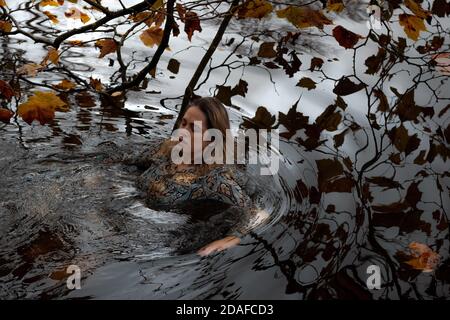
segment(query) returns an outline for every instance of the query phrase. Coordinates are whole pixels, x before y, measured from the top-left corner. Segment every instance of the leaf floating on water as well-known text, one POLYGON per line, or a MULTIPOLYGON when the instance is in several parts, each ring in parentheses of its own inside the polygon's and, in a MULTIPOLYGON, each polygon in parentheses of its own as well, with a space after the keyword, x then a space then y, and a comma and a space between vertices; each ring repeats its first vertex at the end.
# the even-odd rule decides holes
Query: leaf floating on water
POLYGON ((6 21, 0 20, 0 31, 7 33, 11 32, 12 28, 12 23, 8 21, 6 21))
POLYGON ((59 19, 58 21, 57 16, 48 11, 43 11, 44 14, 48 17, 51 22, 55 24, 59 23, 59 19))
POLYGON ((422 5, 418 3, 414 0, 405 0, 404 2, 406 7, 411 10, 414 14, 416 16, 419 18, 425 19, 429 17, 431 14, 432 13, 428 11, 423 9, 421 6, 422 5))
POLYGON ((399 22, 402 27, 403 25, 404 31, 409 38, 415 41, 417 41, 421 31, 426 31, 426 27, 425 27, 423 19, 417 17, 413 15, 405 14, 400 14, 399 17, 399 22))
POLYGON ((272 58, 276 57, 277 54, 275 50, 273 49, 275 42, 265 42, 261 44, 258 53, 258 57, 267 58, 272 58))
POLYGON ((59 98, 55 93, 51 92, 46 92, 36 91, 28 100, 26 103, 19 105, 18 110, 18 114, 26 123, 31 124, 35 120, 39 121, 41 125, 43 125, 53 120, 54 119, 55 111, 67 111, 68 109, 66 103, 59 98))
POLYGON ((149 47, 153 47, 154 45, 158 45, 161 43, 163 36, 163 29, 153 26, 143 31, 140 36, 141 41, 147 46, 149 47))
POLYGON ((323 26, 326 25, 332 24, 332 21, 325 16, 321 11, 315 10, 305 7, 300 7, 288 6, 287 8, 277 11, 277 16, 280 18, 285 18, 294 25, 299 28, 319 27, 319 29, 323 29, 323 26))
POLYGON ((10 120, 14 114, 13 112, 8 109, 2 108, 0 108, 0 121, 4 123, 9 123, 10 121, 10 120))
POLYGON ((346 77, 344 77, 340 79, 338 83, 333 90, 333 91, 336 95, 343 96, 349 95, 357 92, 361 90, 367 86, 363 83, 356 84, 346 77))
POLYGON ((6 4, 5 0, 0 0, 0 7, 5 7, 6 5, 6 4))
POLYGON ((103 91, 104 88, 102 83, 100 79, 95 79, 91 77, 90 78, 90 84, 94 90, 98 91, 99 92, 103 91))
POLYGON ((64 0, 42 0, 39 4, 39 6, 60 6, 64 4, 64 0))
POLYGON ((41 71, 43 68, 43 66, 39 64, 33 63, 28 63, 30 64, 26 64, 19 68, 18 71, 17 71, 19 75, 27 75, 33 77, 37 75, 37 72, 41 71))
POLYGON ((58 50, 57 50, 51 46, 48 50, 48 52, 41 63, 41 65, 45 66, 47 63, 49 61, 55 65, 58 65, 59 63, 59 55, 58 50))
POLYGON ((354 47, 360 39, 364 38, 362 36, 352 32, 343 27, 339 25, 335 27, 332 31, 333 37, 338 41, 339 45, 347 49, 350 49, 354 47))
POLYGON ((248 18, 254 18, 261 19, 265 17, 271 13, 273 9, 273 7, 271 3, 265 0, 249 0, 242 4, 237 11, 237 15, 239 19, 248 18))
POLYGON ((257 109, 254 117, 250 119, 244 116, 244 120, 242 124, 243 127, 248 129, 252 128, 257 129, 272 129, 275 123, 276 117, 269 112, 265 107, 261 106, 257 108, 257 109))
POLYGON ((409 244, 409 248, 413 254, 410 255, 411 259, 405 262, 407 264, 411 266, 415 269, 420 270, 424 272, 432 272, 436 267, 440 260, 440 256, 430 248, 426 245, 418 242, 413 242, 409 244))
POLYGON ((308 91, 316 88, 316 82, 311 79, 307 77, 302 77, 304 78, 300 79, 296 86, 297 86, 309 89, 308 90, 308 91))
POLYGON ((338 13, 343 11, 345 7, 344 2, 343 4, 342 0, 328 0, 327 3, 327 10, 330 11, 336 12, 338 13))
POLYGON ((102 39, 96 41, 95 46, 96 47, 100 49, 100 53, 99 58, 102 58, 108 54, 116 52, 117 48, 117 44, 115 40, 113 39, 102 39))

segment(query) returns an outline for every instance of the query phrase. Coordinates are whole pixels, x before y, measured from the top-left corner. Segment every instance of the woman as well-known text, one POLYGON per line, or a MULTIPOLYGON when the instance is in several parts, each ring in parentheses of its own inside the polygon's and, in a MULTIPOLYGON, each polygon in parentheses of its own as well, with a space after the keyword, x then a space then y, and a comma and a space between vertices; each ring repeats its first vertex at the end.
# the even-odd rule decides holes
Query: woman
MULTIPOLYGON (((203 157, 203 152, 210 142, 202 140, 199 147, 195 148, 194 137, 195 130, 203 134, 209 129, 217 129, 223 138, 224 156, 225 152, 225 138, 230 125, 228 114, 221 102, 217 98, 207 97, 194 100, 188 106, 177 129, 183 132, 175 141, 169 140, 164 141, 159 148, 146 151, 137 158, 129 157, 124 161, 137 165, 146 170, 138 179, 138 187, 146 193, 147 202, 150 207, 169 208, 198 201, 215 201, 219 208, 221 203, 227 205, 225 213, 239 219, 224 238, 215 241, 205 246, 197 252, 201 255, 206 255, 232 247, 240 243, 240 236, 247 232, 252 220, 260 220, 267 217, 266 213, 255 208, 255 196, 248 193, 246 187, 250 182, 245 173, 242 165, 206 164, 203 157), (190 163, 175 164, 173 160, 173 148, 183 143, 190 147, 190 159, 197 160, 190 163), (240 217, 236 217, 236 212, 240 213, 240 217)), ((189 152, 189 149, 184 148, 182 153, 189 152)))

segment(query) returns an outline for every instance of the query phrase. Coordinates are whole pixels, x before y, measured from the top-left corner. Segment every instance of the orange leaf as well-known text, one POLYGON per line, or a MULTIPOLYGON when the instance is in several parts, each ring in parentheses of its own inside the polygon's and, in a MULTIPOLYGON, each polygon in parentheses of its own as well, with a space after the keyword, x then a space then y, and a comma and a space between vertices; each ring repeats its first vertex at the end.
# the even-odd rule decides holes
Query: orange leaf
POLYGON ((40 65, 44 66, 47 65, 48 61, 49 61, 55 65, 58 65, 59 63, 59 55, 58 50, 52 47, 50 47, 47 54, 44 58, 40 65))
POLYGON ((255 18, 260 19, 266 16, 271 13, 273 9, 272 4, 265 0, 249 0, 239 6, 239 8, 237 11, 238 18, 255 18))
POLYGON ((141 41, 147 46, 152 47, 156 44, 157 46, 161 43, 163 35, 163 29, 153 26, 143 31, 140 36, 141 41))
POLYGON ((2 96, 7 100, 11 100, 11 99, 15 94, 15 93, 12 87, 6 82, 2 80, 0 80, 0 96, 2 96))
POLYGON ((80 11, 79 9, 73 7, 64 13, 67 18, 78 19, 80 19, 83 23, 87 23, 90 19, 90 18, 87 14, 80 11))
POLYGON ((44 14, 48 17, 51 22, 55 24, 59 23, 59 19, 58 21, 57 16, 48 11, 43 11, 44 14))
POLYGON ((417 17, 413 15, 405 14, 400 14, 399 17, 399 22, 402 27, 403 25, 404 31, 411 40, 417 41, 420 33, 422 31, 426 31, 426 30, 423 19, 417 17))
POLYGON ((277 16, 280 18, 285 18, 294 25, 299 28, 318 27, 319 29, 323 29, 323 26, 326 25, 332 24, 332 21, 327 18, 322 12, 318 10, 314 10, 306 7, 300 7, 288 6, 287 8, 277 11, 277 16))
POLYGON ((429 11, 424 10, 420 4, 419 4, 414 0, 405 0, 405 6, 409 9, 419 18, 424 19, 425 19, 432 15, 431 14, 429 11))
POLYGON ((12 28, 12 26, 11 22, 7 21, 0 20, 0 31, 7 33, 11 32, 12 28))
POLYGON ((100 79, 95 79, 91 77, 90 80, 90 84, 95 90, 99 92, 103 91, 103 86, 100 79))
POLYGON ((338 13, 343 11, 345 7, 342 1, 343 0, 328 0, 327 5, 327 10, 329 11, 333 11, 338 13))
POLYGON ((422 270, 424 272, 432 272, 435 268, 439 262, 440 258, 439 254, 431 250, 427 245, 416 242, 412 242, 409 246, 409 248, 412 252, 411 259, 405 262, 407 264, 418 270, 422 270))
POLYGON ((14 114, 13 112, 9 110, 4 108, 0 108, 0 121, 4 123, 9 123, 11 118, 14 114))
POLYGON ((63 90, 68 91, 76 87, 76 84, 68 80, 64 79, 58 84, 52 86, 55 87, 55 88, 63 90))
POLYGON ((36 91, 28 100, 26 103, 19 105, 18 110, 18 115, 22 117, 25 122, 31 125, 34 120, 38 120, 42 126, 43 125, 53 120, 54 118, 55 111, 68 111, 65 101, 64 103, 55 93, 51 92, 44 92, 36 91))
POLYGON ((6 5, 6 4, 5 0, 0 0, 0 7, 5 7, 6 5))
POLYGON ((39 6, 58 6, 62 5, 64 1, 63 0, 61 4, 61 1, 51 0, 42 0, 39 4, 39 6))
POLYGON ((99 58, 102 58, 108 54, 116 52, 117 48, 117 44, 114 39, 103 39, 101 40, 97 40, 95 44, 96 47, 100 48, 100 53, 99 58))

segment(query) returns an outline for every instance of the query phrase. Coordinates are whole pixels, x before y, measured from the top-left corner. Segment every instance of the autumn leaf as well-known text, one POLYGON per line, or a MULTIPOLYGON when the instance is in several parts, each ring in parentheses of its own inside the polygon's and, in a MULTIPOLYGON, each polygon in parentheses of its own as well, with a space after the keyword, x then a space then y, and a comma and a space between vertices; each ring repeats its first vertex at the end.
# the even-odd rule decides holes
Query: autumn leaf
POLYGON ((406 7, 411 10, 414 14, 416 16, 419 18, 424 19, 429 18, 427 17, 431 16, 431 12, 428 11, 423 9, 419 3, 418 3, 414 0, 405 0, 404 2, 406 7))
POLYGON ((261 19, 271 13, 273 9, 272 4, 265 0, 249 0, 240 5, 237 11, 237 15, 239 19, 246 18, 254 18, 261 19))
POLYGON ((261 106, 257 108, 257 109, 254 117, 250 119, 246 117, 243 117, 244 119, 242 126, 248 129, 250 128, 259 129, 269 129, 273 128, 274 122, 275 124, 276 117, 269 112, 265 107, 261 106))
POLYGON ((415 41, 417 41, 420 33, 422 31, 426 31, 426 30, 423 19, 417 17, 413 15, 405 14, 400 14, 399 17, 399 22, 402 27, 403 25, 404 31, 409 38, 415 41))
POLYGON ((91 87, 93 87, 96 91, 100 92, 104 90, 103 84, 102 84, 100 79, 95 79, 91 77, 90 78, 90 83, 91 87))
POLYGON ((343 11, 345 7, 342 1, 343 0, 328 0, 327 3, 327 10, 329 11, 333 11, 338 13, 343 11))
POLYGON ((318 168, 318 177, 319 191, 327 193, 332 192, 351 192, 354 183, 352 179, 348 178, 343 175, 344 172, 342 164, 336 159, 321 159, 315 161, 318 168))
POLYGON ((357 92, 363 89, 363 88, 367 86, 363 83, 356 84, 346 77, 344 77, 340 79, 338 83, 333 90, 334 93, 340 96, 344 96, 352 94, 357 92))
POLYGON ((321 11, 315 10, 305 7, 300 7, 288 6, 287 8, 277 11, 277 16, 280 18, 285 18, 294 25, 299 28, 319 27, 319 29, 323 29, 323 26, 326 25, 332 24, 332 21, 325 17, 321 11))
POLYGON ((15 94, 14 90, 13 89, 8 83, 2 80, 0 80, 0 96, 9 101, 15 94))
POLYGON ((272 58, 276 57, 277 53, 276 52, 273 48, 275 43, 273 42, 265 42, 261 44, 258 52, 258 56, 264 58, 272 58))
POLYGON ((28 101, 18 106, 18 114, 26 123, 31 124, 35 120, 39 121, 41 125, 43 125, 53 120, 54 119, 55 111, 67 111, 68 109, 65 102, 62 101, 55 93, 51 92, 45 92, 37 91, 30 97, 29 97, 28 101))
POLYGON ((140 36, 141 41, 147 46, 149 47, 153 47, 154 45, 158 45, 161 43, 163 36, 163 29, 160 28, 155 26, 153 26, 143 31, 140 36))
POLYGON ((297 86, 309 89, 308 90, 308 91, 316 88, 316 82, 315 82, 311 79, 307 77, 302 77, 304 78, 300 79, 296 86, 297 86))
POLYGON ((90 19, 90 17, 85 13, 76 8, 73 7, 64 13, 67 18, 76 19, 80 19, 84 24, 88 22, 90 19))
POLYGON ((52 86, 54 87, 54 88, 62 90, 67 91, 71 90, 76 87, 76 84, 68 80, 64 79, 59 83, 52 86))
POLYGON ((407 264, 411 266, 415 269, 420 270, 424 272, 432 272, 440 261, 440 256, 430 248, 426 245, 421 243, 416 242, 412 242, 409 246, 411 253, 411 259, 405 262, 407 264))
POLYGON ((40 64, 32 63, 28 63, 19 68, 17 71, 19 75, 26 75, 31 76, 33 77, 37 75, 37 72, 42 70, 43 68, 44 67, 40 64))
POLYGON ((8 109, 2 108, 0 108, 0 121, 4 123, 9 123, 10 121, 10 120, 14 114, 13 112, 8 109))
POLYGON ((102 39, 96 41, 95 46, 96 47, 100 49, 100 53, 99 58, 102 58, 108 54, 116 52, 117 48, 117 44, 115 40, 113 39, 102 39))
POLYGON ((171 60, 170 58, 167 69, 171 72, 175 74, 178 74, 180 66, 180 62, 177 60, 172 58, 171 60))
POLYGON ((12 28, 12 23, 8 21, 6 21, 0 20, 0 31, 7 33, 11 32, 12 28))
POLYGON ((59 6, 63 4, 64 2, 65 1, 49 0, 42 0, 39 4, 39 6, 59 6))
POLYGON ((365 38, 355 33, 354 33, 339 25, 335 27, 332 31, 333 37, 337 40, 340 45, 341 46, 347 49, 350 49, 354 47, 360 39, 365 38))
POLYGON ((59 63, 59 55, 58 50, 57 50, 51 46, 48 50, 48 52, 41 63, 41 65, 45 66, 47 63, 49 61, 55 65, 58 65, 59 63))
POLYGON ((198 16, 195 12, 191 11, 187 12, 186 11, 184 18, 185 22, 185 26, 184 30, 188 36, 189 41, 191 41, 192 36, 195 30, 196 31, 201 32, 202 30, 198 16))
POLYGON ((5 0, 0 0, 0 7, 5 7, 6 5, 6 4, 5 0))
POLYGON ((324 62, 323 59, 316 57, 314 57, 311 59, 309 71, 314 71, 316 69, 321 69, 323 65, 324 62))
POLYGON ((365 73, 368 74, 372 75, 378 72, 379 71, 386 56, 386 51, 385 49, 380 47, 377 54, 371 56, 366 59, 365 64, 368 67, 365 73))
POLYGON ((59 19, 58 21, 57 16, 48 11, 43 11, 44 14, 48 17, 51 22, 55 24, 59 23, 59 19))

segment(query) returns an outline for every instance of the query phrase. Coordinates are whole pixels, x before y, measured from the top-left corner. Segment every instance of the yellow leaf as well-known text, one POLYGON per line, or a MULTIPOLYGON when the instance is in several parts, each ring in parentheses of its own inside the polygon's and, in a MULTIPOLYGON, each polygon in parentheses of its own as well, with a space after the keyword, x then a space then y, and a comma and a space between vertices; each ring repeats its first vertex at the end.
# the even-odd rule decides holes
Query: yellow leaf
POLYGON ((151 7, 152 10, 157 10, 163 6, 164 4, 163 0, 157 0, 151 7))
POLYGON ((59 6, 62 4, 58 1, 54 0, 42 0, 39 4, 39 6, 59 6))
POLYGON ((76 84, 68 80, 64 79, 58 84, 52 86, 58 89, 68 91, 76 87, 76 84))
POLYGON ((153 26, 143 31, 140 36, 141 41, 147 46, 152 48, 155 44, 158 45, 161 43, 163 35, 163 29, 153 26))
POLYGON ((420 4, 419 4, 414 0, 405 0, 405 4, 407 8, 411 10, 418 18, 426 19, 427 17, 431 15, 432 14, 428 11, 424 10, 420 4))
POLYGON ((22 75, 35 76, 36 76, 37 72, 43 69, 43 66, 39 64, 34 63, 30 63, 24 65, 18 69, 18 74, 22 75))
POLYGON ((68 109, 66 103, 61 100, 55 93, 51 92, 43 92, 37 91, 30 97, 26 103, 19 105, 18 110, 18 114, 26 123, 31 124, 34 120, 38 120, 42 126, 43 125, 54 119, 55 111, 67 111, 68 109))
POLYGON ((59 23, 59 19, 58 21, 57 16, 48 11, 43 11, 44 14, 48 17, 51 22, 55 24, 59 23))
POLYGON ((81 40, 71 40, 67 42, 69 44, 73 46, 84 46, 84 42, 81 40))
POLYGON ((272 4, 265 0, 249 0, 247 1, 241 5, 237 11, 238 18, 256 18, 260 19, 266 16, 271 13, 273 9, 272 4))
POLYGON ((0 20, 0 31, 7 33, 11 32, 12 28, 12 26, 11 22, 7 21, 0 20))
POLYGON ((100 49, 100 53, 99 58, 101 58, 107 55, 108 54, 116 52, 117 48, 117 44, 114 39, 103 39, 101 40, 97 40, 95 44, 95 46, 99 48, 100 49))
POLYGON ((47 54, 41 63, 41 65, 46 65, 48 61, 49 61, 55 65, 58 65, 59 63, 59 55, 58 50, 52 47, 50 47, 47 54))
POLYGON ((0 0, 0 7, 5 7, 6 5, 6 4, 5 0, 0 0))
POLYGON ((345 7, 342 1, 343 0, 328 0, 327 5, 327 10, 329 11, 333 11, 338 13, 343 11, 345 7))
POLYGON ((323 26, 326 25, 332 24, 332 21, 327 18, 322 12, 318 10, 314 10, 306 7, 300 7, 288 6, 287 8, 277 11, 277 16, 280 18, 285 18, 294 25, 299 28, 317 27, 323 30, 323 26))
POLYGON ((422 31, 426 31, 426 30, 423 19, 417 17, 413 15, 405 14, 400 14, 399 17, 399 22, 402 27, 403 25, 404 31, 409 38, 415 41, 417 41, 420 33, 422 31))
POLYGON ((64 13, 67 18, 78 19, 80 19, 83 23, 87 23, 90 19, 90 17, 85 13, 81 11, 74 7, 73 7, 64 13))

